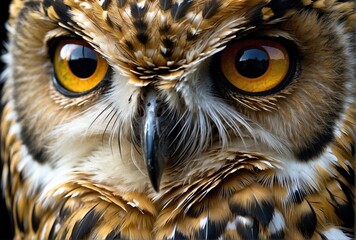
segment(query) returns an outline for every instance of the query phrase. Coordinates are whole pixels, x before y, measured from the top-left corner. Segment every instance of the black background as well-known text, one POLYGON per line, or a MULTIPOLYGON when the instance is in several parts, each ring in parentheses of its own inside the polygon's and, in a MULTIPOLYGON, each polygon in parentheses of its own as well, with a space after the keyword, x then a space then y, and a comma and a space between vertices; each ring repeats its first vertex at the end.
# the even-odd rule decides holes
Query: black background
MULTIPOLYGON (((0 239, 11 239, 13 238, 13 234, 12 225, 11 225, 9 216, 5 206, 4 198, 2 193, 1 191, 0 204, 0 239)), ((0 27, 1 56, 4 52, 4 44, 6 41, 6 31, 5 26, 6 20, 8 17, 8 12, 9 4, 10 0, 0 0, 0 27)), ((4 66, 2 62, 0 63, 1 70, 1 72, 4 66)), ((2 83, 1 85, 0 87, 2 87, 2 83)))

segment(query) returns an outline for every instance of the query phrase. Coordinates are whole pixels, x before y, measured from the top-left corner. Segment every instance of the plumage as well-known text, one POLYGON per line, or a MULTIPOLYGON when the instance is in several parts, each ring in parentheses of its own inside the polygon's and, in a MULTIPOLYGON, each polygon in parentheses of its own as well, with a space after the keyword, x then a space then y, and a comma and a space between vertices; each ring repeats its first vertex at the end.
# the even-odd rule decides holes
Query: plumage
POLYGON ((355 5, 354 1, 212 0, 13 0, 10 10, 7 53, 3 57, 7 67, 3 74, 4 87, 2 97, 1 135, 2 183, 7 206, 11 212, 17 238, 130 239, 352 239, 354 235, 354 219, 356 116, 355 5), (75 90, 77 85, 86 90, 75 90))

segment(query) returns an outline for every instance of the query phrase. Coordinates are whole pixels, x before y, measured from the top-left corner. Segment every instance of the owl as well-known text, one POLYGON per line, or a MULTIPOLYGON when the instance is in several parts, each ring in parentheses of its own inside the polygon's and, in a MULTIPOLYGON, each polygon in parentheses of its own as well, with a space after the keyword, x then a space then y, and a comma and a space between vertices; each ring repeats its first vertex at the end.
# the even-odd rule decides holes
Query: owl
POLYGON ((354 235, 355 154, 356 134, 356 50, 355 37, 356 21, 355 2, 346 0, 82 0, 13 0, 9 10, 7 51, 2 58, 7 66, 2 76, 3 81, 1 127, 2 184, 7 206, 13 218, 15 237, 21 239, 254 239, 352 239, 354 235))

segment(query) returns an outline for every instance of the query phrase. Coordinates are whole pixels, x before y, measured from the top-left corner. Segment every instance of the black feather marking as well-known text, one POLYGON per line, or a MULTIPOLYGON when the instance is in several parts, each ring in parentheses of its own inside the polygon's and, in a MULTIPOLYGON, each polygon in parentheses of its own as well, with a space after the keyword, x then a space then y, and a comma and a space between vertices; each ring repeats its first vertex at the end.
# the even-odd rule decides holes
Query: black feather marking
POLYGON ((343 168, 339 166, 336 166, 336 170, 347 180, 347 182, 353 186, 354 186, 355 182, 355 173, 353 169, 349 166, 347 166, 348 168, 348 170, 346 170, 343 168))
POLYGON ((260 223, 267 226, 272 219, 274 210, 274 206, 271 202, 263 201, 261 202, 256 203, 256 207, 255 208, 251 207, 251 212, 250 214, 256 218, 260 223))
POLYGON ((262 13, 261 11, 263 7, 265 7, 266 4, 264 3, 259 3, 251 9, 245 14, 245 18, 248 19, 249 23, 249 24, 258 26, 259 24, 260 26, 263 18, 262 13))
POLYGON ((169 9, 172 5, 172 0, 160 0, 159 3, 160 8, 165 11, 169 9))
POLYGON ((174 4, 171 9, 171 15, 175 21, 176 21, 182 18, 186 13, 188 9, 191 5, 192 4, 192 0, 185 0, 179 4, 177 3, 174 4))
POLYGON ((309 141, 310 142, 303 147, 302 147, 297 150, 296 155, 297 158, 302 161, 307 161, 321 154, 329 143, 334 139, 333 129, 333 125, 330 120, 332 119, 329 119, 329 120, 323 131, 319 132, 320 133, 315 133, 315 137, 309 141))
POLYGON ((32 229, 35 231, 33 232, 37 232, 38 229, 40 224, 40 220, 36 214, 36 208, 35 205, 32 209, 31 222, 32 220, 32 229))
POLYGON ((160 53, 164 58, 168 59, 172 56, 173 52, 172 50, 167 50, 166 52, 160 51, 160 53))
MULTIPOLYGON (((7 188, 6 188, 9 192, 9 196, 14 196, 12 191, 12 187, 11 186, 13 185, 12 181, 13 177, 12 179, 12 174, 10 161, 10 157, 9 155, 7 160, 6 158, 6 162, 8 162, 7 167, 7 188)), ((1 172, 2 174, 2 171, 1 172)))
POLYGON ((119 239, 123 239, 121 236, 120 232, 116 229, 115 229, 109 233, 106 237, 105 240, 112 240, 119 239))
POLYGON ((52 224, 48 238, 49 239, 55 239, 55 229, 56 221, 52 224))
POLYGON ((90 231, 97 222, 99 218, 99 216, 95 211, 93 207, 92 209, 90 209, 80 221, 76 222, 74 226, 73 231, 70 238, 73 239, 83 239, 83 237, 90 232, 90 231))
POLYGON ((22 170, 18 172, 19 181, 22 182, 26 181, 25 180, 23 170, 22 170))
POLYGON ((165 25, 160 26, 159 31, 161 35, 165 34, 169 32, 171 28, 171 26, 167 24, 163 24, 165 25))
POLYGON ((30 155, 33 157, 34 161, 38 162, 39 163, 43 163, 46 161, 47 157, 43 149, 41 148, 36 148, 38 147, 34 145, 35 141, 33 141, 33 140, 35 136, 29 132, 31 132, 31 130, 22 120, 23 126, 21 133, 21 138, 24 143, 27 147, 30 155))
POLYGON ((128 49, 133 50, 134 50, 134 48, 133 43, 127 40, 125 40, 124 43, 128 49))
POLYGON ((205 226, 199 230, 195 235, 195 239, 198 239, 203 240, 208 239, 207 236, 208 232, 207 231, 207 226, 205 226))
POLYGON ((290 9, 295 8, 303 7, 303 5, 301 1, 282 0, 273 0, 266 6, 271 8, 274 14, 274 18, 279 18, 285 15, 285 12, 290 9))
POLYGON ((299 219, 297 220, 299 220, 296 225, 296 226, 305 238, 310 239, 313 235, 317 225, 317 220, 315 212, 309 202, 307 202, 310 208, 310 211, 302 213, 299 219))
POLYGON ((225 228, 227 224, 227 221, 223 221, 215 222, 208 221, 207 226, 206 239, 216 239, 221 235, 225 228))
POLYGON ((124 7, 125 3, 126 5, 127 0, 118 0, 117 2, 117 6, 120 8, 124 7))
POLYGON ((51 227, 50 232, 48 238, 49 239, 55 239, 56 237, 57 231, 56 233, 57 224, 61 223, 59 222, 61 221, 57 218, 53 223, 51 227))
POLYGON ((241 222, 240 221, 236 223, 236 228, 237 232, 241 235, 242 239, 259 239, 258 234, 259 236, 259 225, 257 221, 255 220, 252 225, 246 225, 241 222))
POLYGON ((135 20, 133 23, 138 33, 139 32, 145 32, 147 30, 148 26, 148 24, 142 19, 137 19, 139 20, 135 20))
POLYGON ((177 240, 181 240, 188 239, 188 237, 184 235, 182 235, 184 234, 176 230, 172 239, 177 240))
POLYGON ((345 204, 339 204, 335 199, 335 198, 330 191, 328 191, 330 195, 330 196, 334 202, 333 206, 337 215, 342 221, 344 226, 348 228, 352 228, 354 225, 355 217, 355 213, 353 203, 353 194, 351 190, 344 183, 340 181, 338 181, 342 190, 345 194, 347 200, 345 204))
POLYGON ((352 228, 354 224, 354 217, 355 215, 353 207, 351 203, 349 201, 348 203, 343 205, 339 204, 335 205, 334 204, 335 212, 340 219, 342 219, 343 223, 344 226, 348 228, 352 228))
POLYGON ((19 213, 20 210, 18 209, 18 205, 16 202, 13 206, 13 211, 15 211, 16 223, 18 224, 16 225, 20 231, 21 232, 25 232, 24 224, 22 220, 24 219, 20 218, 19 213))
POLYGON ((104 0, 101 5, 101 6, 104 11, 106 11, 111 3, 111 0, 104 0))
POLYGON ((72 20, 72 15, 70 12, 71 8, 68 6, 64 4, 63 0, 59 0, 52 2, 52 5, 59 18, 61 22, 66 23, 70 23, 68 22, 75 24, 72 20))
POLYGON ((117 24, 116 26, 114 23, 109 16, 110 15, 107 15, 105 21, 109 27, 113 28, 114 26, 115 25, 116 29, 117 28, 121 31, 120 27, 121 29, 120 25, 119 27, 119 29, 117 24))
POLYGON ((173 42, 170 38, 166 37, 164 38, 163 38, 162 42, 164 46, 168 49, 173 49, 175 46, 174 40, 173 42))
POLYGON ((216 13, 220 6, 220 2, 217 0, 209 0, 211 1, 207 1, 204 5, 202 15, 204 19, 208 19, 210 18, 216 13))
POLYGON ((130 5, 131 11, 131 15, 135 18, 143 18, 145 15, 148 9, 146 5, 144 7, 140 7, 137 3, 133 3, 130 5))
POLYGON ((43 5, 44 9, 45 9, 51 6, 53 2, 53 0, 43 0, 43 5))
POLYGON ((205 208, 204 209, 204 205, 202 205, 198 206, 200 205, 193 207, 189 208, 189 210, 187 212, 187 216, 189 216, 195 218, 199 217, 201 215, 205 208))
POLYGON ((187 31, 187 41, 192 41, 196 39, 197 39, 198 34, 196 34, 196 33, 191 31, 187 31))
POLYGON ((261 200, 263 201, 255 201, 250 203, 248 207, 242 206, 237 203, 234 203, 230 204, 230 210, 234 213, 238 215, 247 216, 251 216, 255 218, 263 225, 268 225, 269 223, 272 219, 274 211, 274 206, 271 202, 261 200))
POLYGON ((276 232, 272 234, 271 234, 269 239, 278 240, 286 239, 285 238, 285 234, 283 230, 279 230, 281 231, 276 232))
MULTIPOLYGON (((28 121, 25 120, 25 116, 24 116, 27 111, 27 109, 18 105, 14 107, 17 109, 15 109, 18 114, 18 121, 21 122, 22 128, 20 135, 21 133, 21 139, 26 146, 27 146, 29 153, 37 163, 43 163, 46 161, 47 157, 43 148, 36 146, 36 141, 35 141, 37 136, 33 134, 32 130, 28 124, 28 121)), ((17 94, 15 94, 15 100, 18 101, 18 98, 22 98, 22 96, 17 94)), ((17 88, 17 84, 20 84, 16 82, 15 84, 15 88, 17 88)))
POLYGON ((148 42, 149 38, 148 34, 144 32, 139 32, 136 34, 136 38, 143 44, 146 44, 148 42))
POLYGON ((297 189, 293 192, 292 192, 290 196, 292 203, 297 204, 301 203, 304 199, 306 195, 306 192, 301 189, 297 189))
POLYGON ((195 235, 195 239, 219 239, 217 238, 221 235, 225 228, 227 224, 227 221, 212 222, 209 219, 205 226, 198 231, 195 235))
POLYGON ((59 214, 59 219, 63 220, 64 219, 69 215, 70 211, 69 209, 65 207, 65 204, 63 204, 60 209, 59 214))

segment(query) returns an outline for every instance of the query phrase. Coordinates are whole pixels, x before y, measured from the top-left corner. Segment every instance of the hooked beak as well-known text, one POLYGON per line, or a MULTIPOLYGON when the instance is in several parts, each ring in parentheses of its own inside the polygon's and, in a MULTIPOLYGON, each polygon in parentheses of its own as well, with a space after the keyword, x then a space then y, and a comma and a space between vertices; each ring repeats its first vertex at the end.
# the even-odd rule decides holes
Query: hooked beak
POLYGON ((162 116, 163 106, 159 100, 157 96, 157 92, 152 86, 148 86, 144 89, 143 100, 143 113, 141 125, 141 143, 143 154, 143 156, 151 183, 156 192, 159 192, 161 178, 168 158, 167 149, 165 143, 163 143, 167 141, 166 134, 163 134, 164 126, 167 124, 164 117, 162 116))

